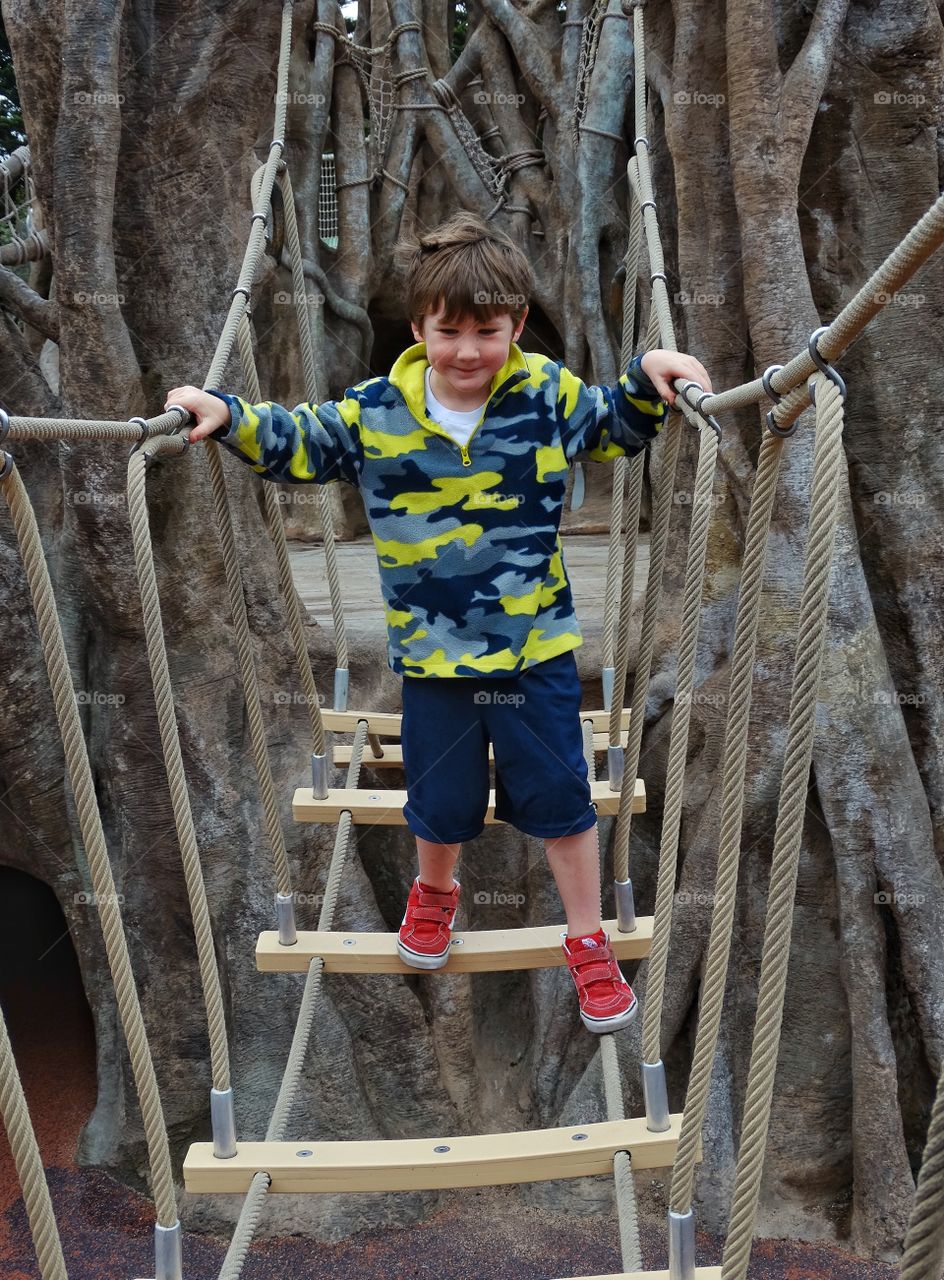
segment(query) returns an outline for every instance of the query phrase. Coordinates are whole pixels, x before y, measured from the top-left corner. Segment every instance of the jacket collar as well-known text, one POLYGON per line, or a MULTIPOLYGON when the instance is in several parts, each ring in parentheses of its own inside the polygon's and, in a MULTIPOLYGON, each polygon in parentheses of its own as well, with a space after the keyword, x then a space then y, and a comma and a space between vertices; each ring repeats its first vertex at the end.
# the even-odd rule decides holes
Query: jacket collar
MULTIPOLYGON (((425 342, 420 342, 406 349, 397 359, 392 367, 389 377, 389 383, 399 389, 413 415, 421 421, 426 421, 425 380, 425 370, 428 364, 425 342)), ((508 360, 493 377, 488 397, 489 401, 506 383, 510 385, 530 376, 530 370, 525 356, 518 344, 511 342, 508 360)))

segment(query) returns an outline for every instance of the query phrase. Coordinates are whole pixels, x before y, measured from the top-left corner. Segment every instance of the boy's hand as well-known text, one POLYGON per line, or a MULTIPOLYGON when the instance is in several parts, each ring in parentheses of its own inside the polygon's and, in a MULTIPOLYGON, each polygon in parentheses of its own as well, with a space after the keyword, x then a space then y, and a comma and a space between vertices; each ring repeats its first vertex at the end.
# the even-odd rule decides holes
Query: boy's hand
POLYGON ((231 424, 231 416, 227 404, 219 398, 190 385, 169 390, 164 406, 165 410, 172 404, 176 404, 190 411, 197 420, 196 425, 191 428, 188 434, 190 444, 200 441, 222 426, 229 428, 231 424))
POLYGON ((711 381, 707 372, 697 359, 689 355, 661 349, 655 349, 644 354, 641 361, 641 367, 662 397, 670 406, 674 406, 677 396, 671 381, 676 378, 683 378, 698 382, 707 391, 712 391, 711 381))

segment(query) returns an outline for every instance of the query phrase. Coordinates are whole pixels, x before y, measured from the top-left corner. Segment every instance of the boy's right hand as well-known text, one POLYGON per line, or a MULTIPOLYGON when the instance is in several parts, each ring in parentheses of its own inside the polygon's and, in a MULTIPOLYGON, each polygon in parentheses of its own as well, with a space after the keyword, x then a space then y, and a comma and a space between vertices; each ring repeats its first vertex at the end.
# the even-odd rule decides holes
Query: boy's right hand
POLYGON ((231 424, 231 416, 228 405, 220 398, 191 385, 187 385, 169 390, 165 402, 165 411, 174 403, 190 411, 197 420, 196 425, 191 427, 188 433, 188 439, 191 444, 202 440, 221 427, 229 428, 231 424))

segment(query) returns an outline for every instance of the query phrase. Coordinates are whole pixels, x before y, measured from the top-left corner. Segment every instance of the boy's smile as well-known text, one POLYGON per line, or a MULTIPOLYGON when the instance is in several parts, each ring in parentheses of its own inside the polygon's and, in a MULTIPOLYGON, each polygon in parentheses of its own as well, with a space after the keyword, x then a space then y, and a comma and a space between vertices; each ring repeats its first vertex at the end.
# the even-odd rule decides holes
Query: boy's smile
POLYGON ((411 324, 415 339, 426 344, 428 360, 432 370, 430 378, 432 392, 445 407, 460 411, 476 409, 486 401, 493 377, 508 360, 511 341, 517 341, 523 331, 527 310, 517 325, 508 313, 484 321, 473 316, 462 318, 453 324, 445 324, 444 303, 440 300, 439 310, 423 317, 421 327, 411 324))

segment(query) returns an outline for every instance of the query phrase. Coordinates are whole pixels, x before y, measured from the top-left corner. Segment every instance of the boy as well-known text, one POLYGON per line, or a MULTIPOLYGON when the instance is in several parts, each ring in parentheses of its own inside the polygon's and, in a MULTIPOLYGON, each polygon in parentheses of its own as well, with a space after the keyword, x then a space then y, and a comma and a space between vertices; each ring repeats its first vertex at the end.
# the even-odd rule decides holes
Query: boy
POLYGON ((196 416, 191 442, 211 435, 265 479, 293 483, 345 481, 361 490, 378 557, 388 633, 388 664, 403 677, 402 747, 408 799, 403 812, 416 839, 419 865, 398 935, 398 953, 412 967, 435 970, 447 962, 460 885, 452 876, 461 845, 483 829, 489 788, 488 751, 494 746, 497 818, 543 840, 568 919, 563 949, 577 992, 581 1019, 590 1032, 612 1032, 633 1020, 637 1003, 602 930, 598 839, 579 718, 581 691, 573 650, 582 643, 558 534, 569 466, 580 451, 599 461, 637 453, 655 437, 675 396, 670 380, 687 376, 712 389, 707 373, 693 357, 657 349, 635 358, 614 387, 587 387, 557 361, 519 349, 533 281, 530 265, 511 238, 464 212, 399 250, 415 344, 398 357, 390 373, 348 388, 342 400, 286 408, 192 387, 175 388, 167 397, 196 416))

